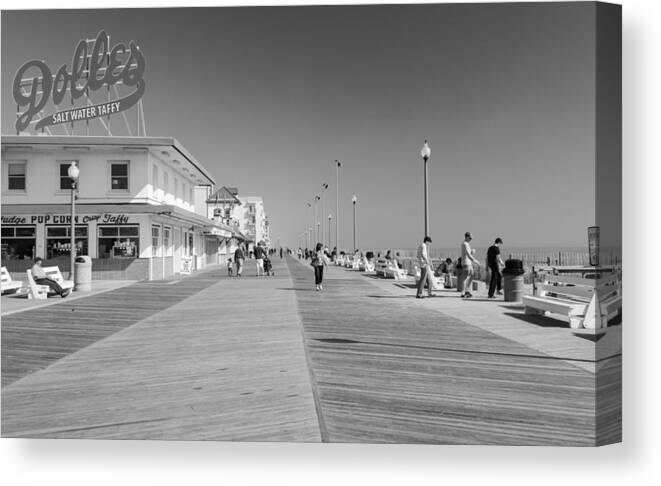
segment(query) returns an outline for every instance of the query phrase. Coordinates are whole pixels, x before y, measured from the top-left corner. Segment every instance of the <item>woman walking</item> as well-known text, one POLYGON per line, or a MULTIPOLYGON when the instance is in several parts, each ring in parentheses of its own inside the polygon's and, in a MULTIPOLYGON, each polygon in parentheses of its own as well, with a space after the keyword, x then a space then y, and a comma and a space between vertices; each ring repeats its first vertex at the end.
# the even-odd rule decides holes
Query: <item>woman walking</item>
POLYGON ((324 255, 323 247, 322 243, 317 243, 315 250, 315 252, 312 256, 312 261, 311 263, 314 268, 315 276, 316 291, 320 291, 323 290, 322 282, 323 280, 323 274, 324 266, 327 266, 327 261, 325 253, 324 255))

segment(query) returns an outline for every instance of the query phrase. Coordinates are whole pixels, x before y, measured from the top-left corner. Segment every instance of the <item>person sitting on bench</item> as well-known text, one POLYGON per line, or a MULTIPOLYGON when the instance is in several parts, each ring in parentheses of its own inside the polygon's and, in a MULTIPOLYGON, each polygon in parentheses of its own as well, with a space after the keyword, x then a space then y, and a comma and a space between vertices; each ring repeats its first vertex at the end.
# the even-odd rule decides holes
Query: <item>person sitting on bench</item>
POLYGON ((59 295, 63 298, 67 297, 71 292, 71 290, 65 290, 54 280, 48 277, 42 267, 43 258, 37 256, 31 269, 32 276, 36 284, 48 286, 51 290, 59 295))

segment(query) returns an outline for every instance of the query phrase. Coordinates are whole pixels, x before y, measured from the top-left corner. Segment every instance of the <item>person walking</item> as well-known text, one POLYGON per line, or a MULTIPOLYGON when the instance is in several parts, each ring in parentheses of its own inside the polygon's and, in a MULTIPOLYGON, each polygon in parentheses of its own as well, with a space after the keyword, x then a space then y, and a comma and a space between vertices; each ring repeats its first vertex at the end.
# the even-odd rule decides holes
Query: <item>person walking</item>
POLYGON ((316 290, 319 291, 323 290, 323 274, 324 266, 327 266, 327 258, 325 253, 323 250, 323 245, 320 243, 318 243, 315 248, 315 252, 312 256, 312 260, 311 264, 313 265, 315 273, 315 278, 316 290))
POLYGON ((233 276, 233 265, 232 258, 229 258, 227 262, 227 268, 228 276, 231 277, 233 276))
POLYGON ((281 246, 279 250, 280 258, 281 260, 283 257, 283 250, 281 246))
POLYGON ((469 289, 472 282, 474 273, 473 266, 480 266, 479 261, 474 256, 473 251, 470 246, 470 242, 472 241, 472 236, 470 232, 466 232, 464 240, 461 247, 461 258, 463 279, 463 292, 461 296, 463 298, 469 298, 473 296, 469 289))
POLYGON ((501 237, 496 238, 494 244, 487 250, 487 264, 491 274, 491 276, 488 294, 488 298, 494 299, 496 290, 498 295, 502 295, 502 269, 504 266, 501 256, 500 248, 503 242, 501 237))
POLYGON ((60 286, 58 282, 48 277, 48 276, 43 269, 42 264, 44 260, 40 257, 36 257, 33 265, 31 269, 31 273, 34 280, 36 284, 48 286, 52 291, 58 294, 61 298, 65 298, 71 293, 70 289, 65 290, 60 286))
POLYGON ((432 291, 433 283, 432 277, 433 273, 431 259, 429 255, 429 244, 433 243, 429 236, 425 236, 422 243, 418 248, 417 256, 419 263, 421 272, 416 294, 416 298, 423 298, 422 293, 426 281, 428 288, 428 296, 433 297, 432 291))
POLYGON ((264 261, 265 251, 260 241, 254 250, 254 254, 256 265, 256 276, 264 276, 264 261))
POLYGON ((245 255, 242 246, 238 246, 234 254, 234 259, 236 267, 236 271, 237 277, 241 277, 242 276, 243 266, 245 258, 245 255))

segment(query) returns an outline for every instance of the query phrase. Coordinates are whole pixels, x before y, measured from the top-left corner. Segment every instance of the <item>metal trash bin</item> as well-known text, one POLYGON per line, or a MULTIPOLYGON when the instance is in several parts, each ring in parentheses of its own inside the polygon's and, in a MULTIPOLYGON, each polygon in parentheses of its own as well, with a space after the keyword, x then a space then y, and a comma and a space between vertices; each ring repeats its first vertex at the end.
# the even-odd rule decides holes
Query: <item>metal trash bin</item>
POLYGON ((91 291, 92 275, 92 259, 88 256, 79 256, 75 258, 74 290, 85 292, 91 291))
POLYGON ((504 301, 509 302, 515 302, 522 301, 523 292, 524 274, 523 264, 522 260, 514 259, 509 259, 505 261, 505 267, 503 271, 503 279, 504 301))

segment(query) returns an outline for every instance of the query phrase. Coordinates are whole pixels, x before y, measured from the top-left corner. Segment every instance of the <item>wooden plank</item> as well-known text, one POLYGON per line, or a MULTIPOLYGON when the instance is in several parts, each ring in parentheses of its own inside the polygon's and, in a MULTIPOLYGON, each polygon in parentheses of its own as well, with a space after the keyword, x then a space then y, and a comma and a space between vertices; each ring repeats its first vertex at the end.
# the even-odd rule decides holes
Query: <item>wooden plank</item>
POLYGON ((314 382, 330 441, 399 443, 592 445, 595 441, 594 414, 595 391, 593 374, 447 315, 426 308, 411 298, 410 305, 401 304, 401 299, 369 299, 379 290, 367 279, 340 269, 326 273, 323 292, 308 291, 312 286, 311 272, 293 260, 291 266, 314 382))
POLYGON ((569 316, 583 315, 585 310, 586 304, 562 300, 563 299, 537 297, 533 296, 523 296, 523 304, 527 307, 531 307, 544 310, 552 313, 569 316))
POLYGON ((593 288, 578 286, 573 286, 551 285, 540 284, 538 287, 541 296, 546 296, 546 293, 551 293, 556 294, 559 296, 565 296, 570 298, 580 299, 587 302, 591 299, 594 292, 593 288))
POLYGON ((552 275, 543 275, 543 281, 553 283, 560 283, 566 285, 570 284, 575 285, 590 287, 594 288, 595 287, 610 284, 608 283, 615 284, 619 281, 616 275, 610 275, 597 279, 590 279, 574 276, 552 275))

